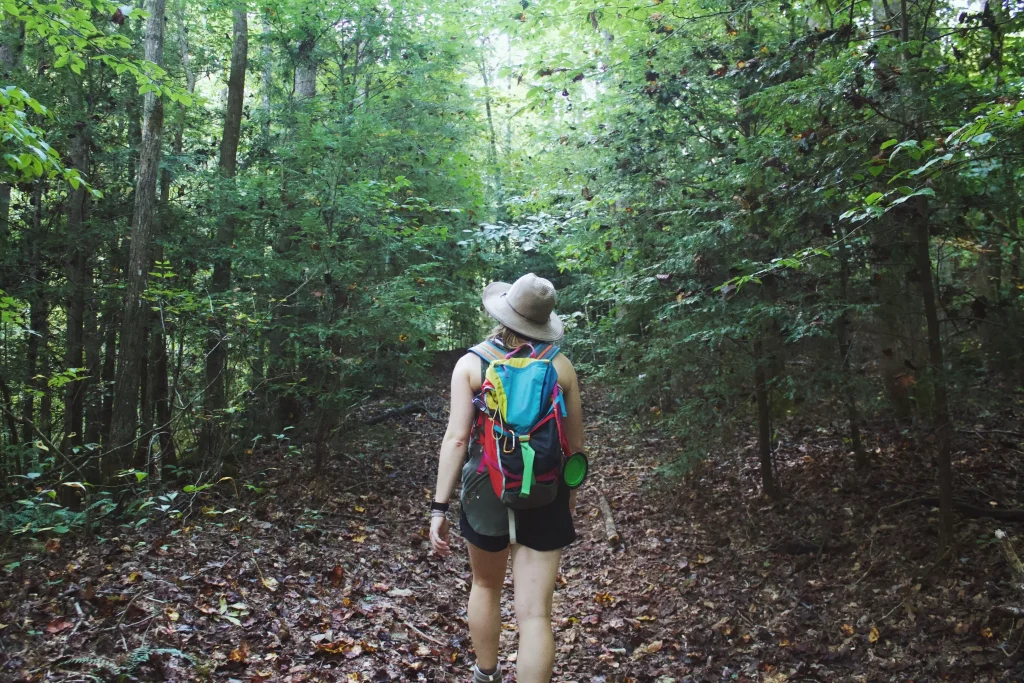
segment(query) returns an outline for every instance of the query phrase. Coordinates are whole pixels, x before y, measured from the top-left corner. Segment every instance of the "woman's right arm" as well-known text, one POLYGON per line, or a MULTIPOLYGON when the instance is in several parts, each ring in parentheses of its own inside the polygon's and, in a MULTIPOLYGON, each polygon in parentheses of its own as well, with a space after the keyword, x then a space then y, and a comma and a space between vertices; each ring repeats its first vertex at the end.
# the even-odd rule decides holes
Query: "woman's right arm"
POLYGON ((567 416, 563 423, 569 448, 570 454, 584 451, 584 439, 581 398, 577 375, 574 368, 569 360, 562 355, 556 361, 556 368, 566 407, 567 416))
MULTIPOLYGON (((582 404, 578 378, 574 368, 569 360, 563 356, 559 356, 556 360, 556 368, 566 407, 566 418, 563 423, 570 452, 568 455, 579 452, 583 452, 585 448, 583 427, 582 404)), ((570 508, 574 513, 576 505, 577 488, 570 491, 570 508)))

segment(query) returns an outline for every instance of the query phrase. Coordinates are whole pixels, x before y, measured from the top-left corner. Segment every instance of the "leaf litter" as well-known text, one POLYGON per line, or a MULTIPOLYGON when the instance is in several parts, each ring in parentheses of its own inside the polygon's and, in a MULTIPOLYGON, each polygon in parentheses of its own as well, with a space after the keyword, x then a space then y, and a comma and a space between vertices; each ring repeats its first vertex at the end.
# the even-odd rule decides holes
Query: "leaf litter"
MULTIPOLYGON (((932 487, 927 441, 878 427, 874 468, 866 476, 855 472, 839 436, 797 427, 782 441, 777 458, 786 497, 777 503, 760 497, 752 443, 742 458, 708 459, 680 480, 661 477, 659 468, 672 457, 671 440, 634 432, 592 390, 586 423, 595 473, 581 492, 577 513, 578 541, 566 551, 554 601, 556 681, 583 683, 626 681, 1015 681, 1024 679, 1019 648, 1022 634, 1012 619, 996 616, 999 606, 1019 603, 993 535, 993 520, 960 519, 955 553, 936 560, 937 514, 927 506, 892 506, 932 487), (607 496, 623 543, 608 545, 597 495, 607 496)), ((236 512, 216 517, 197 513, 135 527, 102 530, 103 543, 77 538, 8 545, 0 574, 0 679, 14 681, 128 680, 317 681, 468 681, 473 658, 464 611, 471 577, 463 543, 453 531, 455 553, 445 560, 429 552, 426 509, 445 418, 444 395, 435 395, 426 414, 354 431, 346 440, 364 453, 357 466, 342 456, 319 468, 303 455, 282 466, 283 452, 257 449, 238 478, 258 484, 264 492, 204 500, 236 512)), ((1001 467, 983 466, 976 441, 958 443, 962 489, 984 490, 989 498, 1018 506, 1018 474, 1009 457, 1001 467)), ((514 680, 514 617, 509 580, 501 635, 508 680, 514 680)))

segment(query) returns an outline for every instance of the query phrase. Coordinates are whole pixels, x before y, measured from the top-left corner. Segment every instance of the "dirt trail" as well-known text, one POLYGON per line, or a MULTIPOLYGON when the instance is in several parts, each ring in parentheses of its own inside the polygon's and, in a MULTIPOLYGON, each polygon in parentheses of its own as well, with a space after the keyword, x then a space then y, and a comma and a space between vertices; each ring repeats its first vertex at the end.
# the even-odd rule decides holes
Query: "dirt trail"
MULTIPOLYGON (((586 420, 595 474, 582 491, 578 513, 579 540, 566 552, 555 602, 557 681, 788 681, 1023 680, 1024 669, 1007 656, 1020 642, 1011 624, 990 617, 991 607, 1014 602, 996 546, 975 541, 995 528, 985 520, 961 521, 958 552, 937 570, 931 563, 935 519, 924 505, 879 516, 879 509, 928 481, 910 461, 928 446, 879 436, 877 472, 868 479, 850 472, 839 440, 819 430, 780 448, 780 472, 788 501, 774 505, 757 496, 753 468, 743 469, 741 453, 729 463, 699 468, 683 482, 658 486, 655 468, 673 452, 672 440, 634 432, 596 401, 590 401, 586 420), (622 544, 608 544, 599 496, 609 499, 622 544)), ((387 681, 465 681, 472 659, 464 615, 470 575, 461 538, 451 559, 440 560, 427 549, 425 512, 446 411, 441 395, 424 398, 427 410, 353 432, 323 469, 312 468, 310 454, 288 455, 284 447, 258 449, 241 475, 201 493, 179 495, 170 506, 178 519, 148 508, 149 521, 106 530, 102 539, 8 547, 0 574, 0 680, 92 680, 387 681)), ((505 600, 503 652, 514 653, 511 602, 505 600)), ((998 481, 1012 488, 1017 470, 968 474, 998 481)), ((366 406, 367 417, 395 405, 366 406)), ((971 473, 970 455, 963 455, 960 471, 971 473)))

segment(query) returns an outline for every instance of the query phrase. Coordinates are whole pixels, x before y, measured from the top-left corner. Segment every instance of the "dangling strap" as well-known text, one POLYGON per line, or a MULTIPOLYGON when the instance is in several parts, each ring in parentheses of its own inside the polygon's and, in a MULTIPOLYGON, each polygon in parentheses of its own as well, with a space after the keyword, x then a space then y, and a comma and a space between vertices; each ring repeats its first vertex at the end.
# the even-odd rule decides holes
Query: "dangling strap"
POLYGON ((528 497, 531 491, 534 474, 534 466, 535 452, 530 443, 529 444, 530 436, 528 435, 520 436, 520 442, 523 464, 523 475, 520 492, 520 497, 528 497))
POLYGON ((517 539, 515 519, 515 511, 511 508, 507 508, 509 531, 510 541, 510 545, 517 545, 517 539))

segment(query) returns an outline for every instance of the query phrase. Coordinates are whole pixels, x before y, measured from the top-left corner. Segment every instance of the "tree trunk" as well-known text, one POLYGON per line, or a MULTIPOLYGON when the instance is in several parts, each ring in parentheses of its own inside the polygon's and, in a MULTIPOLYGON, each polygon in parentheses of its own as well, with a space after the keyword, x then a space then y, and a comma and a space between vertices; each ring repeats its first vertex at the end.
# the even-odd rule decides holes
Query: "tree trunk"
POLYGON ((770 410, 766 374, 766 366, 769 360, 765 356, 760 331, 755 335, 754 348, 754 381, 758 420, 758 446, 763 493, 772 499, 777 498, 777 492, 773 469, 770 423, 770 410))
POLYGON ((934 408, 932 412, 933 427, 938 440, 937 453, 940 512, 940 550, 945 550, 952 541, 953 529, 953 502, 951 457, 950 453, 953 428, 950 417, 940 329, 930 254, 930 239, 927 218, 927 202, 923 197, 917 202, 918 212, 914 219, 915 254, 916 266, 920 278, 927 325, 930 368, 930 378, 934 394, 934 408))
MULTIPOLYGON (((96 301, 91 298, 87 301, 85 316, 85 342, 84 346, 86 374, 89 378, 88 391, 85 408, 84 444, 99 444, 101 437, 102 413, 104 386, 101 379, 102 371, 101 355, 103 334, 99 324, 96 301)), ((89 272, 87 287, 91 289, 92 276, 89 272)))
MULTIPOLYGON (((141 471, 146 471, 148 459, 147 449, 152 428, 152 417, 150 413, 150 392, 149 378, 150 374, 149 359, 149 349, 151 325, 145 324, 142 330, 141 353, 138 394, 139 416, 139 431, 142 441, 135 447, 133 467, 141 471)), ((148 323, 150 316, 147 309, 146 323, 148 323)))
MULTIPOLYGON (((849 423, 851 443, 855 456, 855 464, 858 469, 866 469, 870 463, 862 443, 859 428, 859 413, 855 395, 850 357, 851 348, 848 311, 844 310, 837 320, 837 333, 839 349, 841 359, 842 393, 849 423)), ((848 235, 842 234, 839 248, 840 280, 840 296, 845 306, 850 303, 849 286, 849 269, 846 239, 848 235)))
MULTIPOLYGON (((67 329, 65 369, 85 368, 85 332, 86 302, 89 285, 88 260, 89 249, 84 223, 88 194, 85 187, 80 185, 78 189, 72 191, 67 212, 67 224, 68 244, 71 250, 65 269, 67 285, 69 289, 66 307, 67 329)), ((64 408, 64 437, 61 449, 67 453, 72 447, 84 444, 84 418, 85 400, 89 384, 88 373, 85 379, 71 382, 65 387, 64 408)), ((86 121, 82 120, 75 125, 77 130, 71 149, 73 165, 86 178, 89 173, 89 135, 86 121)), ((80 104, 80 97, 73 100, 80 104)))
MULTIPOLYGON (((174 435, 172 428, 173 404, 170 394, 168 339, 168 330, 164 313, 161 309, 153 312, 151 326, 149 367, 150 371, 149 384, 154 429, 159 435, 159 450, 150 449, 147 470, 154 481, 160 482, 163 463, 176 461, 174 435)), ((176 13, 177 32, 176 37, 179 54, 185 75, 186 89, 189 94, 195 93, 196 76, 192 68, 187 37, 188 33, 184 4, 179 4, 176 13)), ((184 105, 178 105, 172 150, 176 158, 182 154, 186 112, 184 105)), ((173 178, 169 170, 165 168, 161 171, 160 190, 160 205, 162 214, 166 215, 173 178)), ((154 258, 161 261, 164 257, 162 245, 157 244, 154 250, 154 258)), ((169 228, 161 221, 160 229, 162 234, 167 235, 169 228)))
POLYGON ((43 372, 42 361, 44 362, 48 332, 48 309, 44 289, 47 277, 43 264, 40 246, 43 242, 42 204, 43 198, 43 181, 36 181, 31 200, 33 208, 33 228, 30 239, 26 240, 27 261, 31 268, 31 289, 28 297, 30 306, 29 319, 29 331, 26 347, 25 384, 27 390, 22 399, 22 441, 28 443, 36 440, 33 425, 38 419, 38 427, 44 431, 46 426, 42 419, 42 415, 36 416, 36 396, 43 398, 48 391, 47 382, 43 372))
POLYGON ((494 199, 497 209, 498 219, 502 220, 504 216, 502 197, 502 178, 497 145, 497 137, 492 112, 492 100, 490 86, 490 77, 485 50, 488 44, 486 41, 481 48, 479 67, 484 87, 484 97, 485 111, 489 134, 488 160, 491 170, 494 186, 494 199))
MULTIPOLYGON (((135 195, 123 322, 120 336, 119 359, 114 390, 114 409, 109 447, 104 456, 103 471, 105 481, 110 482, 131 456, 136 438, 138 421, 137 401, 143 350, 143 341, 149 308, 143 297, 147 284, 147 275, 150 268, 150 250, 156 214, 156 194, 164 119, 163 100, 151 92, 144 95, 142 136, 135 195)), ((163 58, 165 0, 148 0, 147 10, 145 59, 161 66, 163 58)))
POLYGON ((120 318, 116 307, 113 302, 108 302, 107 309, 103 316, 103 325, 105 329, 102 371, 101 375, 102 395, 100 418, 100 438, 98 442, 104 444, 104 449, 109 448, 113 415, 113 390, 115 378, 115 369, 117 345, 117 331, 120 324, 120 318))
MULTIPOLYGON (((227 406, 228 319, 219 310, 214 315, 213 328, 208 331, 205 373, 206 380, 201 451, 211 459, 220 452, 226 441, 219 423, 227 406)), ((248 32, 246 10, 234 10, 234 37, 228 82, 228 94, 220 153, 219 166, 222 176, 232 185, 237 171, 237 153, 240 136, 247 62, 248 32)), ((210 286, 210 296, 220 305, 219 297, 230 290, 232 264, 230 252, 235 230, 236 196, 229 191, 231 206, 222 207, 222 219, 217 232, 216 254, 210 286)))
POLYGON ((314 97, 316 93, 317 66, 314 56, 315 44, 315 38, 308 34, 299 44, 294 77, 294 93, 301 99, 308 99, 314 97))

